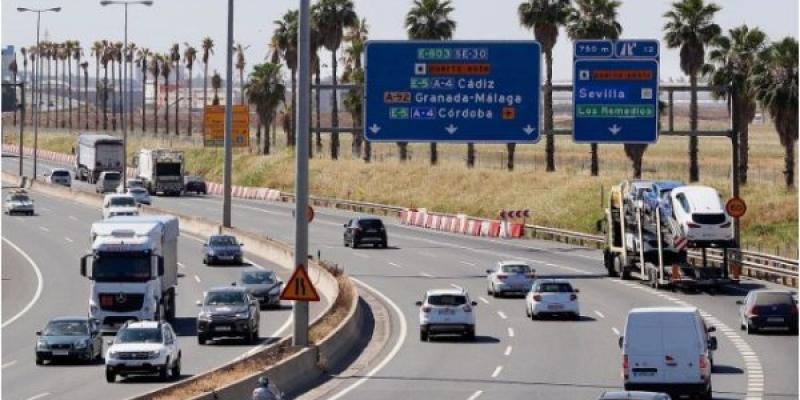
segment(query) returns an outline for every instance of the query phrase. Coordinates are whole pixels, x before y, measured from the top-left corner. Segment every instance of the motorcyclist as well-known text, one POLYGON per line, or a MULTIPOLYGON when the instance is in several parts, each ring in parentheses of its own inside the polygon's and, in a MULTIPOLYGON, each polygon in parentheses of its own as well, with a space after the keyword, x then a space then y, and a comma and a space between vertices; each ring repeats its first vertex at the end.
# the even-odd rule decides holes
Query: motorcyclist
POLYGON ((252 400, 281 400, 282 396, 280 392, 275 385, 270 382, 268 377, 266 375, 259 378, 258 385, 254 390, 252 394, 252 400))

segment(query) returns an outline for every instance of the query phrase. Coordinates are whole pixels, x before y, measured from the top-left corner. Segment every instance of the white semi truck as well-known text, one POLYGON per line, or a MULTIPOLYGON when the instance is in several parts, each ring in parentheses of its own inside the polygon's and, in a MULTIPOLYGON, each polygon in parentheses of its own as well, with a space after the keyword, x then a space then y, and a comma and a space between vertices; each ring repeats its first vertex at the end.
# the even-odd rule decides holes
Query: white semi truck
POLYGON ((141 149, 137 157, 138 169, 138 175, 143 181, 145 187, 151 195, 161 193, 175 195, 180 195, 184 189, 184 155, 183 151, 167 149, 141 149))
POLYGON ((177 284, 177 244, 179 233, 178 218, 171 216, 125 216, 93 223, 91 230, 92 251, 81 259, 81 274, 92 281, 89 305, 89 315, 101 322, 102 330, 115 331, 127 320, 150 320, 175 319, 175 299, 177 284))
POLYGON ((107 171, 115 171, 122 174, 123 166, 123 156, 124 152, 122 139, 110 135, 91 133, 84 133, 79 135, 74 150, 75 156, 75 177, 79 180, 87 181, 91 184, 94 184, 101 173, 107 171))

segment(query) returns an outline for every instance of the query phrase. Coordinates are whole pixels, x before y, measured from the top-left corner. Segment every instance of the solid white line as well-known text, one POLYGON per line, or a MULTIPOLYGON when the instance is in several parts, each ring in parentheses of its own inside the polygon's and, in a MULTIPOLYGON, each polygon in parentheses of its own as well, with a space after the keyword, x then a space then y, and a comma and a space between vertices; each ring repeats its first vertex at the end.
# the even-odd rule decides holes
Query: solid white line
POLYGON ((198 275, 194 275, 195 280, 199 283, 201 282, 201 281, 198 275))
POLYGON ((382 361, 358 380, 333 396, 328 400, 337 400, 364 383, 383 368, 398 354, 404 343, 407 335, 407 329, 405 317, 399 307, 390 299, 382 293, 369 285, 358 279, 351 277, 349 278, 364 287, 379 297, 393 309, 400 323, 400 336, 392 349, 382 361))
POLYGON ((616 327, 612 327, 612 330, 616 336, 620 336, 620 332, 616 327))
POLYGON ((605 318, 604 313, 603 315, 600 311, 596 310, 593 312, 601 318, 605 318))
POLYGON ((475 400, 482 395, 483 391, 479 390, 475 392, 471 395, 471 396, 466 399, 468 400, 475 400))
POLYGON ((388 262, 388 264, 393 266, 396 267, 401 268, 401 265, 397 264, 393 262, 388 262))
POLYGON ((28 398, 25 400, 34 400, 42 398, 51 394, 48 392, 44 392, 28 398))
POLYGON ((74 242, 71 238, 67 237, 64 237, 64 240, 70 243, 74 242))
POLYGON ((177 265, 181 268, 185 268, 185 265, 183 263, 179 262, 177 262, 177 265))
POLYGON ((493 372, 491 376, 492 378, 496 378, 501 372, 503 370, 503 366, 497 366, 493 372))
POLYGON ((42 211, 46 212, 50 212, 51 210, 51 209, 44 207, 43 207, 38 208, 42 211))
POLYGON ((508 330, 508 336, 510 337, 514 337, 514 332, 513 328, 509 327, 508 330))
POLYGON ((16 364, 17 362, 17 360, 12 360, 2 365, 2 367, 3 369, 12 365, 16 364))
POLYGON ((431 278, 433 278, 433 275, 430 274, 425 272, 421 272, 418 274, 424 277, 431 278))
POLYGON ((507 319, 507 318, 506 314, 501 311, 498 311, 497 313, 501 319, 507 319))
POLYGON ((486 304, 490 304, 490 302, 488 300, 481 296, 480 298, 479 296, 479 300, 486 304))
POLYGON ((509 356, 511 354, 512 350, 512 346, 507 346, 507 348, 505 350, 504 354, 505 356, 509 356))
POLYGON ((471 266, 476 266, 476 264, 464 261, 459 261, 459 263, 471 266))
POLYGON ((0 327, 4 328, 26 313, 38 300, 41 294, 43 285, 43 279, 42 274, 38 266, 29 255, 16 245, 4 237, 1 239, 8 244, 26 259, 26 260, 33 268, 37 278, 37 287, 33 297, 29 303, 20 311, 2 324, 0 327))
POLYGON ((39 226, 39 229, 45 232, 49 232, 51 231, 47 228, 43 226, 39 226))

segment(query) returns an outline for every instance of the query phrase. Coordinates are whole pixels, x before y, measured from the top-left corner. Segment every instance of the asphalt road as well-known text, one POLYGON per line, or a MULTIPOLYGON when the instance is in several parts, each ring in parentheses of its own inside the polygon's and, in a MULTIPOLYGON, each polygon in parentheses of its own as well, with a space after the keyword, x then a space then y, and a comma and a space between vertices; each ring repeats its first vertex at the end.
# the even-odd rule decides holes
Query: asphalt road
MULTIPOLYGON (((715 355, 716 366, 712 376, 715 399, 741 399, 745 398, 794 399, 798 397, 798 337, 780 334, 747 335, 739 330, 736 301, 750 289, 762 286, 760 282, 747 282, 737 289, 714 295, 659 292, 640 284, 605 277, 601 252, 547 241, 513 241, 461 236, 399 225, 395 220, 387 220, 390 248, 385 250, 351 249, 342 246, 342 224, 355 214, 319 208, 310 229, 310 250, 344 266, 349 274, 385 296, 397 311, 392 317, 392 340, 384 354, 387 363, 372 375, 342 382, 334 399, 416 398, 447 399, 594 399, 603 391, 621 388, 621 354, 616 343, 628 310, 634 307, 688 305, 699 307, 710 322, 718 328, 719 349, 715 355), (523 299, 494 299, 486 295, 485 269, 499 259, 521 259, 530 262, 539 276, 568 277, 580 291, 582 319, 578 321, 531 321, 525 318, 523 299), (465 287, 480 304, 476 309, 478 323, 476 343, 467 343, 455 340, 419 341, 416 301, 421 299, 426 289, 454 286, 465 287)), ((234 226, 293 243, 291 204, 235 199, 232 218, 234 226)), ((156 198, 153 205, 209 218, 220 218, 221 199, 214 197, 184 197, 180 198, 156 198)), ((13 172, 15 159, 4 161, 3 170, 13 172)))

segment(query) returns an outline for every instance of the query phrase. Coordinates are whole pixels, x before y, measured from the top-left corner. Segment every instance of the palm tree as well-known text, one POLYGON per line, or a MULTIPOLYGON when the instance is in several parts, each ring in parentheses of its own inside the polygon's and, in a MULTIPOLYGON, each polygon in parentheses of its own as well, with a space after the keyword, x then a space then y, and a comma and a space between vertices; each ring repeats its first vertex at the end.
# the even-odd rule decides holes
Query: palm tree
MULTIPOLYGON (((23 59, 23 66, 25 77, 25 81, 29 82, 29 93, 34 93, 32 92, 33 82, 33 67, 35 64, 36 54, 36 50, 34 46, 27 47, 27 49, 23 47, 21 51, 24 57, 27 55, 27 58, 23 59), (28 61, 32 62, 31 63, 31 67, 30 74, 26 71, 28 71, 28 61)), ((30 105, 30 109, 32 109, 34 103, 32 94, 30 97, 29 103, 30 105)), ((33 119, 33 114, 31 111, 29 120, 32 125, 33 119)))
POLYGON ((250 75, 246 88, 249 103, 254 105, 259 118, 259 125, 263 124, 266 128, 265 138, 263 150, 264 154, 270 154, 270 141, 269 130, 273 123, 278 108, 285 100, 285 87, 280 69, 280 64, 265 63, 255 65, 250 75))
POLYGON ((249 46, 244 47, 241 43, 237 43, 234 50, 236 54, 236 60, 234 66, 239 71, 240 77, 240 104, 245 104, 244 74, 244 70, 246 63, 244 52, 249 46))
MULTIPOLYGON (((65 128, 66 124, 64 120, 64 114, 65 116, 64 108, 66 108, 68 98, 71 106, 71 83, 71 79, 68 79, 66 71, 69 67, 71 69, 71 48, 67 47, 69 40, 60 46, 60 50, 58 56, 62 64, 61 71, 61 87, 62 85, 61 94, 61 128, 65 128)), ((71 117, 71 108, 68 113, 71 117)), ((71 119, 69 124, 71 127, 71 119)))
POLYGON ((796 39, 791 37, 787 37, 773 44, 759 54, 750 79, 756 97, 764 109, 768 110, 785 151, 784 161, 785 165, 784 175, 787 188, 792 190, 795 186, 795 148, 798 138, 798 43, 796 39))
MULTIPOLYGON (((570 38, 574 40, 591 39, 606 39, 617 40, 622 32, 622 27, 617 20, 617 10, 621 3, 615 0, 575 0, 575 6, 571 11, 567 19, 567 31, 570 38)), ((599 173, 598 146, 596 142, 591 144, 591 175, 596 177, 599 173)))
POLYGON ((111 93, 112 99, 111 103, 112 111, 112 130, 116 131, 117 119, 117 113, 118 109, 117 104, 117 98, 116 93, 118 89, 116 74, 115 63, 121 63, 121 53, 120 53, 122 45, 119 41, 109 46, 111 66, 111 93))
POLYGON ((742 184, 747 184, 749 137, 749 125, 755 117, 757 102, 748 78, 752 73, 756 55, 760 53, 766 46, 767 37, 765 33, 757 28, 750 29, 746 24, 729 30, 729 36, 720 35, 712 41, 709 56, 709 64, 704 65, 702 70, 703 74, 710 77, 710 84, 727 90, 716 90, 711 93, 717 98, 727 97, 733 111, 733 131, 739 135, 739 177, 742 184))
MULTIPOLYGON (((149 63, 145 60, 143 64, 147 66, 149 72, 153 78, 153 113, 154 117, 153 132, 156 136, 158 132, 158 81, 160 74, 160 68, 162 63, 161 56, 157 54, 153 54, 149 63)), ((143 117, 144 119, 144 112, 143 117)))
POLYGON ((212 82, 212 88, 214 92, 214 97, 212 103, 214 105, 218 105, 220 104, 220 100, 218 94, 218 92, 222 85, 222 79, 219 73, 215 70, 211 80, 212 82))
MULTIPOLYGON (((320 127, 321 129, 321 66, 322 64, 319 56, 319 52, 323 46, 319 26, 320 22, 319 17, 319 7, 315 5, 311 10, 310 43, 311 63, 316 86, 314 102, 315 122, 316 131, 315 134, 315 140, 316 152, 322 154, 323 148, 320 127)), ((312 145, 311 144, 312 138, 309 136, 309 158, 313 159, 312 145)))
POLYGON ((99 83, 99 70, 101 63, 101 57, 103 57, 105 52, 105 45, 104 41, 95 41, 92 46, 91 51, 94 55, 96 60, 95 67, 96 65, 95 84, 96 82, 95 101, 95 122, 94 126, 96 130, 99 125, 99 114, 96 109, 97 105, 100 104, 99 98, 100 92, 99 83))
MULTIPOLYGON (((358 23, 358 18, 354 10, 354 6, 351 0, 322 0, 318 3, 319 23, 318 27, 322 41, 324 47, 331 52, 332 83, 335 88, 337 84, 337 58, 336 53, 341 44, 343 37, 345 28, 352 27, 358 23)), ((333 89, 331 94, 332 98, 331 124, 334 130, 330 133, 331 137, 330 153, 333 160, 338 159, 339 147, 339 138, 338 133, 334 128, 338 128, 338 95, 337 90, 333 89)))
MULTIPOLYGON (((50 109, 52 88, 51 83, 51 76, 52 78, 51 71, 52 58, 54 53, 54 49, 53 45, 49 42, 42 42, 42 55, 47 64, 47 71, 46 75, 47 79, 47 100, 45 104, 47 108, 46 120, 46 127, 50 127, 50 109)), ((43 60, 40 58, 40 62, 43 60)))
MULTIPOLYGON (((103 108, 103 130, 108 130, 108 112, 107 107, 109 91, 108 89, 109 85, 108 80, 108 63, 113 59, 112 54, 108 46, 106 46, 103 51, 100 61, 102 65, 104 71, 103 84, 102 92, 103 92, 102 98, 103 108)), ((113 64, 112 66, 112 74, 113 72, 113 64)))
MULTIPOLYGON (((705 58, 705 47, 716 37, 721 33, 720 27, 712 21, 715 13, 721 8, 713 3, 705 4, 703 0, 682 0, 672 4, 672 9, 663 15, 669 20, 664 26, 665 34, 664 38, 668 48, 680 48, 680 65, 683 72, 689 76, 691 89, 690 106, 690 132, 696 132, 698 123, 697 87, 697 76, 704 64, 705 58)), ((691 182, 699 181, 698 152, 698 136, 692 135, 689 139, 689 154, 690 162, 689 173, 691 182)))
POLYGON ((57 43, 52 43, 52 49, 50 54, 54 65, 55 83, 55 89, 53 94, 54 100, 55 115, 54 124, 57 129, 59 125, 60 108, 59 107, 59 63, 61 56, 61 44, 57 43))
POLYGON ((128 77, 128 88, 127 86, 128 93, 127 97, 128 115, 129 120, 128 129, 133 132, 134 124, 134 113, 133 90, 134 78, 133 80, 134 72, 134 56, 138 47, 135 43, 129 42, 126 51, 125 55, 127 69, 126 73, 128 77))
MULTIPOLYGON (((405 26, 409 40, 447 40, 451 39, 457 23, 450 18, 450 14, 454 9, 451 5, 450 0, 414 0, 412 7, 406 15, 405 26)), ((430 165, 436 165, 438 161, 437 142, 430 142, 430 165)))
MULTIPOLYGON (((362 18, 356 25, 347 31, 344 38, 349 44, 345 49, 345 63, 346 67, 342 79, 358 85, 363 85, 363 76, 364 72, 362 67, 361 58, 364 51, 369 29, 365 18, 362 18)), ((359 89, 350 89, 346 95, 344 104, 347 111, 351 113, 354 128, 361 128, 361 122, 362 109, 361 98, 364 90, 359 89)), ((353 136, 353 147, 352 152, 354 156, 360 157, 363 140, 363 131, 357 130, 353 136)))
POLYGON ((169 87, 168 89, 169 81, 169 77, 172 70, 172 62, 170 54, 163 54, 159 59, 161 62, 160 70, 161 74, 164 79, 165 97, 164 105, 165 109, 164 111, 165 131, 166 134, 169 134, 169 87))
MULTIPOLYGON (((16 55, 11 61, 9 64, 8 68, 12 78, 12 82, 16 84, 17 83, 18 67, 16 59, 16 55)), ((17 120, 17 111, 18 107, 14 109, 13 116, 13 126, 16 126, 17 120)), ((20 122, 23 123, 25 122, 20 122)))
POLYGON ((209 37, 205 37, 202 41, 201 46, 203 53, 202 57, 202 61, 204 65, 204 72, 203 103, 204 106, 208 104, 207 101, 208 74, 208 64, 210 55, 214 55, 214 41, 209 37))
POLYGON ((84 129, 89 130, 89 106, 88 83, 88 61, 84 61, 80 64, 80 68, 83 70, 84 82, 84 108, 85 112, 84 125, 84 129))
MULTIPOLYGON (((280 20, 275 20, 274 23, 276 25, 271 42, 279 55, 291 72, 291 99, 290 110, 296 110, 296 78, 298 45, 297 40, 298 18, 298 10, 289 10, 284 14, 280 20)), ((290 126, 288 131, 286 131, 288 146, 294 146, 294 131, 296 124, 296 116, 293 111, 289 117, 290 126)))
POLYGON ((187 81, 188 91, 188 107, 189 111, 188 115, 188 124, 186 132, 188 136, 192 135, 193 104, 193 93, 192 88, 193 72, 193 65, 197 57, 197 49, 191 46, 187 43, 185 43, 185 48, 183 58, 188 71, 187 81))
MULTIPOLYGON (((77 117, 77 121, 76 126, 80 128, 81 124, 80 99, 81 97, 81 82, 80 71, 81 59, 83 52, 79 42, 76 40, 72 42, 72 53, 69 55, 75 60, 76 74, 76 84, 77 82, 76 88, 77 94, 76 98, 77 108, 76 113, 77 117)), ((72 120, 71 116, 72 108, 71 101, 72 103, 72 97, 70 97, 70 125, 72 120)), ((72 73, 70 67, 70 75, 72 73)))
MULTIPOLYGON (((635 179, 641 179, 643 157, 648 147, 648 144, 634 143, 636 144, 623 144, 624 151, 626 155, 632 163, 633 177, 635 179)), ((659 115, 663 115, 664 112, 667 106, 667 103, 663 101, 658 101, 659 115)), ((659 117, 657 121, 657 127, 660 133, 661 129, 661 121, 659 117)))
POLYGON ((179 76, 180 66, 180 52, 179 45, 176 43, 171 46, 170 52, 170 60, 173 64, 175 72, 175 134, 179 136, 179 115, 178 117, 179 109, 179 84, 180 80, 179 76))
MULTIPOLYGON (((141 68, 142 84, 141 124, 141 129, 144 133, 146 130, 146 95, 145 97, 146 90, 148 67, 148 59, 152 54, 148 48, 140 48, 137 53, 136 66, 141 68)), ((152 75, 158 76, 158 72, 152 75)))
POLYGON ((546 171, 555 171, 555 162, 554 157, 555 149, 553 131, 552 75, 552 50, 557 41, 559 26, 564 26, 570 13, 570 0, 528 0, 518 5, 518 14, 521 26, 533 30, 535 38, 540 44, 545 55, 546 67, 546 79, 544 91, 544 131, 546 135, 546 171))

